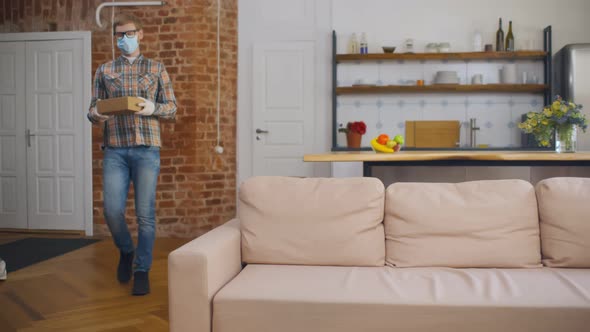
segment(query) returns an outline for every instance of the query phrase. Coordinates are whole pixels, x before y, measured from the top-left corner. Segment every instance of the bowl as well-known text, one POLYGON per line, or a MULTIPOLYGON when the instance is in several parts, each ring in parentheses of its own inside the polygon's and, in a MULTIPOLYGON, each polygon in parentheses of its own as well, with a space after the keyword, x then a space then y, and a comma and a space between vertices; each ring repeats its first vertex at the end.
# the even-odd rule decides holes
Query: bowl
POLYGON ((385 54, 386 53, 393 53, 395 51, 396 47, 390 46, 384 46, 382 47, 385 54))
POLYGON ((428 43, 425 48, 425 52, 428 53, 437 53, 438 51, 438 47, 436 43, 428 43))
POLYGON ((443 43, 438 44, 439 52, 450 52, 451 44, 447 42, 443 42, 443 43))
POLYGON ((457 72, 455 71, 437 71, 436 74, 439 77, 443 77, 447 78, 450 77, 454 77, 452 78, 458 77, 457 72))
POLYGON ((401 145, 400 147, 396 149, 394 147, 394 150, 390 152, 388 151, 389 152, 382 151, 375 149, 376 148, 372 146, 371 149, 372 147, 373 152, 378 153, 389 153, 389 154, 398 152, 401 148, 401 145))
POLYGON ((432 83, 437 84, 459 84, 459 78, 456 71, 437 71, 435 75, 434 82, 432 83))

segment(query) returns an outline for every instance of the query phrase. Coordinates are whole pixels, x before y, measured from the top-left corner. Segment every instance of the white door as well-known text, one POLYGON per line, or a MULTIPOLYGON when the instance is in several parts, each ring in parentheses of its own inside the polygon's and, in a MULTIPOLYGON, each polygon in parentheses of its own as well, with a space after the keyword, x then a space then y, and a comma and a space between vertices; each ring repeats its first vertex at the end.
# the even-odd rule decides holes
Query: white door
POLYGON ((238 27, 238 98, 237 133, 238 137, 237 162, 237 179, 239 183, 254 175, 330 176, 330 163, 303 163, 304 154, 321 153, 330 150, 331 144, 331 80, 331 30, 332 0, 239 0, 238 27), (257 129, 269 133, 256 133, 257 129))
POLYGON ((25 112, 25 44, 21 42, 0 42, 0 49, 0 228, 27 228, 26 181, 25 112))
POLYGON ((30 229, 57 229, 84 230, 83 209, 83 128, 82 123, 84 119, 82 93, 83 80, 82 65, 83 40, 53 40, 55 41, 26 42, 26 71, 27 129, 31 132, 27 137, 28 221, 30 229))
POLYGON ((253 149, 253 175, 313 176, 312 164, 303 162, 303 154, 312 152, 314 137, 314 63, 313 59, 314 51, 314 42, 278 42, 274 43, 255 44, 253 54, 253 91, 252 141, 253 149))

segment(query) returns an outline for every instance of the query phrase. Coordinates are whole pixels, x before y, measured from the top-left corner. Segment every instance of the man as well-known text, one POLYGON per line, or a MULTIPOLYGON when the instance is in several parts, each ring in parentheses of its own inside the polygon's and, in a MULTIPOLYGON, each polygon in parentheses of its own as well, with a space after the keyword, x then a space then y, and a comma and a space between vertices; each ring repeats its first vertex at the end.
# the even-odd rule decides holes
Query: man
POLYGON ((149 293, 149 272, 152 261, 152 253, 155 236, 155 206, 156 188, 160 167, 160 118, 173 119, 176 112, 176 102, 169 76, 162 63, 143 57, 140 52, 140 43, 143 38, 142 23, 133 15, 119 15, 113 23, 113 32, 122 55, 115 60, 99 66, 95 74, 93 94, 88 115, 89 120, 95 124, 104 123, 103 195, 104 205, 104 215, 115 244, 121 252, 117 273, 118 280, 122 283, 128 283, 133 274, 133 295, 144 295, 149 293), (96 100, 135 95, 144 101, 137 106, 143 106, 142 110, 134 114, 107 116, 97 113, 96 100), (125 220, 125 208, 130 182, 133 181, 135 194, 135 208, 138 226, 138 240, 136 251, 125 220))

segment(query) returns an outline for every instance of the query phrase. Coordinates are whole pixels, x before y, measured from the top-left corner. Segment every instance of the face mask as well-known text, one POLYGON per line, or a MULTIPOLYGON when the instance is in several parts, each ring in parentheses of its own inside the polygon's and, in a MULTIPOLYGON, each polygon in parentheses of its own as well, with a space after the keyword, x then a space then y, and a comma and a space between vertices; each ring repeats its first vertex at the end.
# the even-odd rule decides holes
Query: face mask
POLYGON ((138 47, 138 42, 137 35, 133 37, 127 37, 126 34, 123 38, 117 41, 117 45, 120 50, 125 54, 130 54, 134 52, 138 47))

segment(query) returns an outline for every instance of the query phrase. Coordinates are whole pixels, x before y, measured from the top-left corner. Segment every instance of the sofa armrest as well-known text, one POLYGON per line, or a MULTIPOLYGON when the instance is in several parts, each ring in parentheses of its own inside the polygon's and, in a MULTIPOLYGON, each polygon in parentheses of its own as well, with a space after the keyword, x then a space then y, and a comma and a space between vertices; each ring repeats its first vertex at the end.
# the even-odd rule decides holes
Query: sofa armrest
POLYGON ((241 271, 241 244, 240 225, 238 219, 233 219, 188 243, 170 253, 168 261, 168 278, 170 332, 185 331, 211 332, 212 299, 218 291, 241 271))

